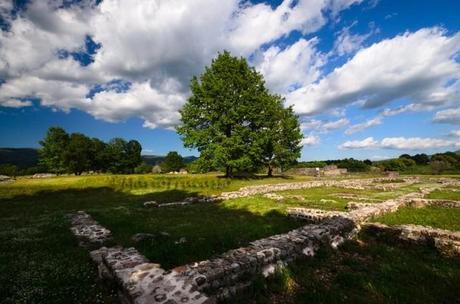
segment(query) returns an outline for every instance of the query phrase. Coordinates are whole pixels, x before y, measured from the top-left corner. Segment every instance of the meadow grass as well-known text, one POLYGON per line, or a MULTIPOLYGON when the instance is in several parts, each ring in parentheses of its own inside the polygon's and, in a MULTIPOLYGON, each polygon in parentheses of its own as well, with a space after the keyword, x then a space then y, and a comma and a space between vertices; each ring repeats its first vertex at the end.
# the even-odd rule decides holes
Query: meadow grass
POLYGON ((460 296, 460 269, 458 259, 442 257, 434 249, 411 246, 390 245, 375 241, 362 235, 361 241, 348 241, 338 251, 324 248, 312 259, 299 260, 279 271, 269 280, 261 279, 244 295, 227 303, 250 303, 254 304, 277 303, 291 304, 316 303, 361 303, 365 304, 396 303, 457 303, 460 296))
MULTIPOLYGON (((97 277, 97 271, 86 250, 79 247, 78 242, 70 232, 66 215, 79 210, 84 210, 113 232, 114 242, 126 246, 134 246, 150 259, 166 268, 206 259, 231 249, 246 245, 253 240, 288 231, 305 223, 286 217, 286 208, 300 206, 326 209, 343 210, 349 199, 341 198, 344 193, 372 199, 376 202, 416 190, 420 185, 404 187, 394 191, 360 190, 322 187, 278 192, 286 198, 278 202, 260 195, 229 200, 217 203, 155 208, 144 208, 143 202, 153 200, 162 203, 178 201, 190 196, 217 194, 250 185, 304 181, 312 178, 295 176, 266 178, 261 176, 253 178, 225 179, 215 174, 195 175, 108 175, 66 176, 44 179, 21 178, 12 183, 0 183, 0 303, 117 303, 113 290, 101 284, 97 277), (154 238, 136 243, 130 238, 137 233, 152 233, 154 238)), ((260 299, 275 303, 305 303, 308 299, 319 302, 339 302, 341 293, 358 302, 371 293, 369 289, 359 297, 364 282, 359 279, 362 274, 360 268, 350 268, 349 279, 357 281, 356 286, 346 280, 346 274, 336 282, 329 296, 327 283, 320 279, 310 284, 308 279, 316 267, 326 267, 328 261, 334 255, 296 264, 269 286, 270 292, 265 289, 266 280, 261 280, 256 293, 241 303, 251 303, 252 299, 260 299), (277 301, 285 296, 287 300, 277 301)), ((408 269, 395 267, 385 272, 379 268, 388 264, 393 253, 403 255, 401 262, 411 259, 412 266, 419 266, 426 262, 432 262, 434 253, 407 253, 386 245, 373 245, 362 249, 358 247, 348 254, 357 255, 356 262, 373 254, 375 246, 387 253, 369 266, 367 280, 373 284, 374 294, 381 295, 380 302, 403 299, 402 290, 391 292, 393 282, 379 282, 378 277, 382 273, 391 276, 408 269)), ((452 294, 449 277, 445 276, 439 277, 438 271, 448 271, 451 275, 450 279, 458 279, 458 271, 449 260, 439 259, 430 268, 422 270, 423 288, 431 283, 431 279, 441 279, 439 285, 452 294)), ((417 215, 423 224, 448 222, 446 214, 429 209, 424 217, 417 215)), ((460 214, 456 213, 450 219, 450 229, 458 227, 452 220, 460 219, 460 214)), ((348 260, 340 258, 335 267, 342 267, 340 263, 347 265, 348 260)), ((434 290, 427 299, 441 299, 434 290)), ((451 195, 455 192, 443 191, 433 196, 451 195)), ((397 278, 409 287, 405 276, 397 278)), ((421 183, 434 183, 427 179, 421 183)), ((359 174, 358 178, 367 177, 359 174)))
POLYGON ((460 230, 460 210, 458 209, 435 206, 427 206, 429 207, 422 208, 404 207, 393 213, 389 213, 377 218, 373 219, 373 221, 389 225, 411 224, 429 226, 436 228, 458 231, 460 230))

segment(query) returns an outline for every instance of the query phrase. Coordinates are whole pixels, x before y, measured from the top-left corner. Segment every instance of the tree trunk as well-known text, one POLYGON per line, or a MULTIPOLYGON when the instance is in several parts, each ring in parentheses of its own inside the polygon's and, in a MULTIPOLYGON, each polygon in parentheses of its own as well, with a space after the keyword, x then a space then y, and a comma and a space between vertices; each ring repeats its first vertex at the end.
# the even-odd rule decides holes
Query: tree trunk
POLYGON ((270 164, 268 164, 268 171, 267 175, 268 177, 272 177, 273 170, 270 164))
POLYGON ((231 170, 232 171, 230 166, 227 166, 226 169, 225 177, 228 178, 230 178, 232 174, 231 170))

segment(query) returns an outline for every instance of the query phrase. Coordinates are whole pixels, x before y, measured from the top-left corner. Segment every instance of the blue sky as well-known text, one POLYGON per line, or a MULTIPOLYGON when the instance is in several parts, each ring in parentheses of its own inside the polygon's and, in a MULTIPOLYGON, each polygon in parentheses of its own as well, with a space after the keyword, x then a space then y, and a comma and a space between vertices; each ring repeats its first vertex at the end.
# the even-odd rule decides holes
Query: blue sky
POLYGON ((216 54, 224 49, 244 57, 263 74, 271 90, 284 96, 300 117, 304 135, 302 160, 346 158, 381 159, 407 153, 434 152, 460 149, 460 1, 329 0, 252 2, 199 0, 193 1, 109 1, 31 1, 1 1, 0 10, 0 147, 38 147, 38 142, 50 126, 62 126, 69 132, 79 132, 106 140, 115 137, 140 140, 145 154, 164 154, 174 149, 184 155, 197 155, 196 151, 186 150, 174 130, 179 120, 178 111, 189 95, 188 84, 191 77, 200 73, 216 54))

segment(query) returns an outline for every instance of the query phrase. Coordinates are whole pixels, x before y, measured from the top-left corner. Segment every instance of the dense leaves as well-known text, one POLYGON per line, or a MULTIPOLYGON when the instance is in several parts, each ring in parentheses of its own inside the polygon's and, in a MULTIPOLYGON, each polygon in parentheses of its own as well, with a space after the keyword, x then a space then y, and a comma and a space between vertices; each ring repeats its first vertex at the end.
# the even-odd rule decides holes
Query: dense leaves
POLYGON ((255 69, 250 67, 245 59, 234 57, 225 51, 217 56, 199 78, 194 77, 191 82, 192 95, 181 111, 181 124, 177 129, 183 140, 186 147, 195 148, 201 153, 198 164, 203 170, 225 169, 226 176, 230 176, 236 172, 254 172, 264 165, 268 166, 270 174, 272 165, 286 165, 297 159, 300 155, 300 147, 301 135, 298 121, 292 110, 283 108, 283 101, 279 96, 271 95, 266 88, 262 76, 255 69))
POLYGON ((162 164, 161 165, 162 172, 173 172, 178 171, 186 166, 185 165, 183 159, 183 158, 180 154, 175 151, 170 151, 166 156, 162 164))
POLYGON ((135 168, 141 164, 141 152, 142 148, 139 142, 132 140, 128 142, 121 138, 114 138, 107 144, 96 138, 90 138, 80 133, 67 134, 64 129, 57 127, 51 127, 48 131, 44 139, 40 143, 42 147, 39 151, 40 159, 40 164, 44 166, 48 171, 58 174, 63 173, 72 173, 79 175, 86 171, 121 173, 133 173, 135 168))

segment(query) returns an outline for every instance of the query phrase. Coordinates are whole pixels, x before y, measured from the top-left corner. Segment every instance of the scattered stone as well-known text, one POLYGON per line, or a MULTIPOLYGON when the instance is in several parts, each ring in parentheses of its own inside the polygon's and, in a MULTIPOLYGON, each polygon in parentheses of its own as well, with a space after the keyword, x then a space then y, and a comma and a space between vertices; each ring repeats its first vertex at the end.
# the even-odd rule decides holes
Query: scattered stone
POLYGON ((373 205, 373 203, 364 203, 351 201, 347 203, 346 209, 349 210, 354 210, 359 209, 364 207, 368 207, 373 205))
POLYGON ((178 241, 175 241, 176 246, 178 244, 182 244, 187 242, 186 238, 185 237, 181 237, 178 241))
POLYGON ((158 174, 162 172, 161 166, 157 165, 156 165, 152 167, 152 171, 151 172, 155 174, 158 174))
POLYGON ((337 201, 336 200, 328 199, 321 199, 320 202, 323 203, 337 203, 337 201))
POLYGON ((263 195, 264 197, 278 201, 283 200, 284 198, 283 196, 275 193, 267 193, 263 195))
POLYGON ((155 201, 148 201, 143 203, 144 207, 158 207, 158 203, 155 201))
POLYGON ((137 243, 137 242, 141 242, 147 240, 151 240, 155 238, 155 236, 154 234, 146 233, 137 233, 131 237, 131 240, 137 243))
POLYGON ((11 179, 11 177, 4 175, 0 175, 0 182, 7 181, 11 179))
POLYGON ((38 173, 34 174, 31 178, 36 179, 42 178, 46 178, 55 177, 56 175, 57 174, 47 173, 38 173))

